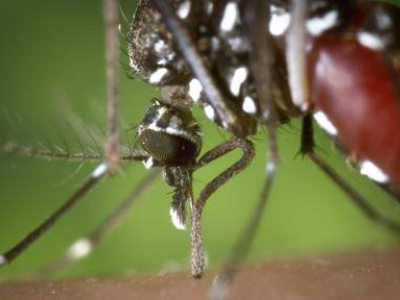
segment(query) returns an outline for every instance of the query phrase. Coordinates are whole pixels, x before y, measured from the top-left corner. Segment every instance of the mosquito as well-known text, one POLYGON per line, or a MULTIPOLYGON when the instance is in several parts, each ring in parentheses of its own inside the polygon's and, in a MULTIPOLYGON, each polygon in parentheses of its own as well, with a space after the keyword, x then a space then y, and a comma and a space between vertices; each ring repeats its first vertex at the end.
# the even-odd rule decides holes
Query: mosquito
MULTIPOLYGON (((177 138, 170 141, 166 140, 166 149, 160 154, 165 155, 167 160, 161 163, 169 168, 164 171, 164 179, 176 189, 172 204, 171 214, 177 227, 183 227, 186 220, 184 205, 187 199, 188 191, 186 185, 176 180, 173 176, 182 176, 177 174, 182 170, 175 170, 174 165, 187 164, 186 160, 180 161, 169 160, 169 155, 176 156, 174 142, 178 143, 178 149, 186 148, 188 157, 192 160, 194 155, 198 155, 201 144, 199 128, 195 120, 190 117, 190 112, 182 111, 181 118, 189 140, 177 138)), ((34 231, 21 243, 1 258, 2 265, 10 262, 22 252, 38 237, 42 235, 62 215, 79 201, 83 195, 93 188, 110 170, 117 166, 116 162, 106 161, 98 166, 87 181, 73 196, 39 227, 34 231)), ((90 238, 77 241, 67 253, 67 261, 75 260, 87 255, 96 242, 98 236, 102 236, 114 226, 120 214, 124 213, 126 209, 139 195, 141 190, 146 189, 155 178, 155 174, 151 173, 138 187, 122 206, 105 221, 105 225, 100 230, 94 231, 90 238)), ((74 161, 85 161, 105 159, 111 155, 97 153, 86 153, 82 150, 78 153, 72 153, 63 149, 44 149, 27 146, 21 146, 14 142, 2 140, 2 150, 6 152, 17 153, 23 156, 41 157, 47 159, 62 159, 74 161)), ((186 171, 189 180, 192 172, 208 164, 222 154, 221 150, 226 153, 236 148, 242 148, 251 157, 254 150, 250 143, 243 143, 239 141, 233 140, 227 142, 216 150, 205 153, 199 161, 191 161, 193 165, 186 171)), ((115 104, 116 72, 109 69, 118 67, 117 50, 113 48, 107 51, 109 84, 109 91, 108 96, 115 104)), ((150 157, 142 150, 132 150, 123 155, 114 155, 114 159, 125 161, 135 160, 142 161, 150 157)), ((228 170, 215 179, 224 182, 249 163, 249 158, 240 160, 228 170)), ((115 32, 107 37, 108 45, 117 45, 115 32)), ((115 16, 111 21, 107 19, 107 29, 115 29, 115 16)), ((115 152, 111 150, 114 140, 106 143, 105 151, 115 152)), ((116 126, 108 127, 113 133, 106 135, 109 137, 115 135, 116 126)), ((153 103, 153 108, 165 103, 156 100, 153 103)), ((151 117, 151 108, 141 126, 145 126, 146 118, 151 117)), ((109 17, 110 9, 106 8, 104 16, 109 17)), ((177 116, 177 110, 172 109, 173 118, 177 116)), ((115 114, 118 110, 113 105, 111 110, 115 114)), ((147 134, 147 139, 151 144, 152 136, 147 134)), ((109 114, 108 119, 115 120, 115 116, 109 114)), ((148 144, 142 140, 143 146, 148 144)), ((62 262, 55 265, 64 265, 62 262)), ((105 6, 110 5, 108 1, 105 6)), ((151 151, 150 147, 147 151, 151 151)))
MULTIPOLYGON (((226 264, 214 288, 213 295, 224 295, 248 251, 262 216, 280 162, 277 139, 277 127, 295 117, 303 118, 302 140, 300 151, 347 194, 350 200, 368 217, 398 234, 400 229, 397 223, 379 214, 327 164, 314 150, 312 115, 321 123, 324 129, 333 135, 359 164, 362 172, 384 185, 388 191, 397 196, 398 176, 397 160, 387 160, 384 156, 395 157, 398 149, 397 144, 384 154, 373 150, 376 146, 363 128, 370 124, 365 122, 349 128, 343 125, 346 109, 340 101, 342 94, 357 99, 359 93, 366 93, 365 110, 370 114, 376 99, 368 94, 368 86, 355 80, 360 76, 350 73, 348 80, 354 80, 357 91, 347 90, 329 79, 342 70, 336 68, 345 58, 336 58, 331 52, 335 41, 347 47, 361 47, 358 53, 370 58, 371 68, 381 68, 379 75, 379 93, 389 93, 386 109, 387 117, 381 121, 394 120, 387 127, 393 126, 394 135, 398 134, 397 90, 398 84, 398 50, 395 41, 399 35, 396 14, 383 4, 367 6, 357 2, 343 4, 330 1, 272 1, 205 1, 201 2, 149 0, 140 2, 128 37, 131 68, 161 90, 161 96, 153 101, 138 129, 139 138, 142 148, 122 157, 118 156, 118 108, 116 81, 116 7, 114 1, 106 1, 105 12, 107 33, 108 125, 105 161, 92 174, 85 184, 52 216, 17 245, 1 256, 0 263, 9 263, 20 254, 103 177, 116 170, 120 159, 143 161, 148 168, 162 167, 164 181, 174 189, 171 211, 172 218, 177 227, 184 227, 187 221, 186 208, 188 204, 190 214, 192 254, 191 271, 194 278, 201 278, 204 266, 201 216, 206 203, 213 193, 250 164, 254 157, 254 145, 248 138, 255 134, 260 123, 268 129, 268 160, 264 185, 256 209, 226 264), (193 195, 192 179, 194 172, 235 149, 239 149, 244 154, 241 158, 207 184, 198 195, 193 195), (212 122, 231 133, 233 137, 201 155, 202 139, 201 129, 190 111, 197 102, 212 122), (276 18, 290 19, 285 30, 276 37, 270 26, 276 18), (365 136, 366 145, 354 142, 352 131, 358 136, 365 136), (321 75, 321 67, 325 73, 333 72, 330 78, 321 75), (310 52, 305 53, 310 39, 313 43, 310 52), (357 23, 356 14, 363 17, 361 24, 357 23), (323 60, 327 56, 335 65, 323 60), (342 114, 334 114, 339 106, 342 114), (334 102, 337 107, 327 105, 334 102)), ((389 141, 384 133, 374 136, 389 141)), ((364 67, 356 62, 354 72, 364 67)), ((91 247, 92 239, 85 241, 91 247)))

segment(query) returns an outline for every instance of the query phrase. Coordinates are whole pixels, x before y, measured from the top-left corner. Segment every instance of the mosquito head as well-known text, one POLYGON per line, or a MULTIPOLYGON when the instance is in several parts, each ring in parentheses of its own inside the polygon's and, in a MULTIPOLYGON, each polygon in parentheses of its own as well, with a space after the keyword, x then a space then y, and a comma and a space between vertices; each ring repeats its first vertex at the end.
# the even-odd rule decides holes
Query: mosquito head
POLYGON ((150 159, 146 162, 146 166, 151 167, 154 165, 163 166, 179 166, 189 164, 195 160, 201 149, 201 134, 199 125, 195 120, 189 108, 178 106, 173 106, 169 103, 158 100, 154 100, 152 104, 147 111, 145 116, 139 127, 139 138, 143 148, 150 155, 150 159))

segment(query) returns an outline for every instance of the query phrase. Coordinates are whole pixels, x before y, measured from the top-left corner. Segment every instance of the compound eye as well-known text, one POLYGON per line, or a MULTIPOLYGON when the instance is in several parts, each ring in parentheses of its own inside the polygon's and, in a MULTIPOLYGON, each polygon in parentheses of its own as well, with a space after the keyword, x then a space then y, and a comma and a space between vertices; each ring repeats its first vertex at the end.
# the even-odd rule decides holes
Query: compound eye
POLYGON ((187 164, 195 159, 197 150, 196 145, 192 142, 184 138, 168 134, 164 132, 155 131, 150 129, 146 129, 141 133, 140 138, 141 144, 148 154, 152 156, 154 160, 158 162, 161 165, 175 166, 187 164))

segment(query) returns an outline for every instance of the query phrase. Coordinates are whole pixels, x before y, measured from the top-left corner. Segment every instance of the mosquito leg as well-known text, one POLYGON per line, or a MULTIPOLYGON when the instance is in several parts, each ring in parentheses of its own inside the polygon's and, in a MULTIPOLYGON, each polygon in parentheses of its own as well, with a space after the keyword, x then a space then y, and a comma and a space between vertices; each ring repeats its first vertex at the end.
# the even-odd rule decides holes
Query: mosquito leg
POLYGON ((360 210, 363 214, 374 222, 383 226, 389 229, 399 236, 400 234, 400 224, 397 223, 387 218, 379 213, 354 189, 330 167, 327 164, 322 158, 313 151, 314 144, 312 132, 313 133, 311 117, 308 116, 303 119, 302 140, 301 152, 309 157, 313 163, 331 179, 349 198, 360 210))
MULTIPOLYGON (((314 153, 314 151, 315 145, 313 135, 314 137, 312 119, 310 115, 308 115, 303 118, 302 134, 301 143, 301 147, 299 153, 303 155, 307 155, 310 153, 314 153)), ((378 184, 379 187, 394 198, 400 203, 400 196, 399 192, 398 192, 387 185, 378 184)))
POLYGON ((107 164, 103 163, 95 169, 90 177, 66 202, 47 219, 12 248, 0 256, 0 266, 11 263, 15 259, 25 251, 32 244, 46 232, 67 212, 77 203, 107 174, 108 170, 107 164))
POLYGON ((301 109, 301 110, 306 111, 309 105, 309 95, 307 79, 307 65, 305 52, 306 46, 305 38, 306 38, 305 20, 306 20, 308 4, 306 0, 290 0, 290 6, 291 24, 286 36, 286 56, 288 72, 288 80, 293 103, 301 109))
POLYGON ((119 133, 118 126, 119 128, 118 106, 118 71, 119 61, 118 57, 119 52, 118 35, 118 7, 117 0, 104 0, 105 34, 106 32, 106 70, 107 92, 107 124, 106 157, 107 164, 109 167, 110 171, 114 170, 119 161, 118 149, 119 147, 119 133))
POLYGON ((209 298, 214 300, 221 299, 225 299, 229 292, 230 287, 241 265, 246 257, 260 224, 273 183, 279 161, 279 157, 277 145, 277 141, 276 128, 271 126, 268 130, 269 135, 269 155, 266 170, 266 177, 259 200, 249 220, 245 229, 240 236, 236 243, 230 256, 225 263, 220 274, 215 278, 210 290, 209 298))
POLYGON ((191 264, 192 270, 191 270, 193 278, 201 278, 203 273, 204 265, 203 248, 201 228, 201 216, 207 200, 213 193, 235 175, 242 171, 252 162, 255 153, 253 144, 249 141, 244 139, 236 138, 219 145, 202 156, 196 165, 195 170, 205 166, 211 162, 235 149, 241 149, 243 152, 243 156, 236 162, 222 173, 217 176, 204 187, 196 199, 191 209, 192 215, 191 243, 192 245, 191 264))
POLYGON ((311 159, 332 181, 336 183, 339 187, 360 210, 363 214, 374 222, 385 227, 389 229, 398 235, 400 235, 400 224, 397 223, 387 218, 379 213, 357 192, 350 186, 331 168, 315 153, 308 153, 308 155, 311 159))
POLYGON ((313 123, 311 115, 305 115, 307 116, 303 117, 302 124, 301 140, 301 144, 299 153, 303 155, 308 155, 308 153, 314 153, 315 144, 314 139, 314 132, 313 123))
POLYGON ((158 169, 154 169, 147 174, 135 188, 129 197, 118 206, 98 227, 85 237, 81 238, 71 245, 71 246, 63 256, 50 265, 46 267, 39 272, 40 276, 45 278, 49 278, 57 272, 68 267, 70 265, 88 256, 96 246, 102 242, 109 234, 117 228, 127 213, 133 205, 149 188, 159 174, 160 173, 158 169))
POLYGON ((274 96, 272 92, 274 91, 276 83, 276 75, 273 71, 275 68, 274 64, 277 60, 274 50, 274 42, 269 31, 268 26, 264 26, 266 21, 270 19, 269 8, 270 10, 271 1, 259 0, 246 1, 245 12, 245 19, 252 46, 250 61, 251 72, 259 75, 254 77, 257 93, 259 99, 258 103, 261 114, 261 119, 260 120, 263 124, 275 122, 277 117, 275 114, 271 116, 271 112, 275 113, 275 103, 271 100, 274 96))
POLYGON ((390 195, 400 204, 400 191, 395 189, 396 188, 389 186, 391 185, 379 184, 377 185, 383 190, 390 195))

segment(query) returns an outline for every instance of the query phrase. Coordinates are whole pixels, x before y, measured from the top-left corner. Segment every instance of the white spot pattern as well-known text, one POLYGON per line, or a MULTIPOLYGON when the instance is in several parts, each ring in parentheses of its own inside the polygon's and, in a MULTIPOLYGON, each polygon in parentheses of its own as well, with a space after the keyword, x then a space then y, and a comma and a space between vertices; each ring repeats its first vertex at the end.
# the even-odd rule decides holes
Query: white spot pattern
POLYGON ((143 161, 143 163, 146 169, 150 169, 154 166, 154 162, 153 157, 149 157, 146 161, 143 161))
POLYGON ((357 39, 359 43, 365 47, 370 49, 372 50, 379 51, 384 50, 385 46, 385 44, 383 40, 377 35, 367 32, 361 31, 357 33, 357 39))
POLYGON ((169 71, 165 68, 159 68, 150 76, 149 81, 152 84, 158 84, 162 79, 168 72, 169 71))
POLYGON ((208 105, 204 107, 204 110, 206 115, 211 121, 215 121, 216 116, 215 113, 215 112, 212 106, 210 105, 208 105))
POLYGON ((177 11, 178 16, 182 19, 186 19, 188 16, 190 12, 191 6, 191 2, 189 1, 183 1, 185 2, 181 3, 178 9, 178 13, 177 11))
POLYGON ((96 179, 102 176, 106 173, 108 168, 106 163, 103 163, 101 164, 97 167, 96 168, 93 172, 92 175, 92 177, 96 179))
POLYGON ((236 2, 228 2, 226 6, 223 15, 222 20, 220 24, 220 29, 223 31, 230 31, 233 29, 239 14, 239 12, 238 7, 236 2))
POLYGON ((160 53, 166 50, 167 46, 167 45, 164 40, 160 39, 154 44, 154 50, 159 53, 160 53))
POLYGON ((77 259, 82 258, 86 256, 91 252, 92 248, 92 244, 88 239, 82 238, 84 239, 80 239, 73 244, 68 251, 68 255, 70 258, 77 259))
POLYGON ((322 16, 317 16, 313 18, 308 20, 306 24, 306 27, 309 33, 314 36, 317 36, 321 34, 327 30, 333 27, 337 24, 338 20, 338 12, 334 10, 331 11, 322 16))
POLYGON ((189 84, 189 95, 192 99, 192 100, 196 102, 200 99, 203 88, 199 80, 195 78, 191 80, 189 84))
POLYGON ((366 160, 367 161, 363 161, 360 165, 360 173, 379 183, 388 183, 389 179, 388 175, 383 172, 380 168, 370 161, 366 160))
POLYGON ((319 126, 329 134, 334 136, 338 134, 338 130, 337 129, 329 119, 322 111, 317 111, 319 112, 314 113, 314 118, 317 122, 319 126))
POLYGON ((243 111, 249 114, 255 114, 257 112, 257 108, 254 101, 250 96, 246 96, 244 99, 242 106, 243 111))
POLYGON ((248 68, 246 67, 240 67, 236 69, 233 76, 231 80, 230 86, 230 90, 231 92, 234 96, 238 96, 240 92, 241 85, 245 82, 248 76, 248 68))
POLYGON ((278 7, 272 5, 270 11, 271 9, 271 18, 269 24, 269 30, 272 35, 277 36, 283 35, 289 27, 291 18, 290 14, 284 10, 278 7))

